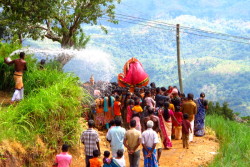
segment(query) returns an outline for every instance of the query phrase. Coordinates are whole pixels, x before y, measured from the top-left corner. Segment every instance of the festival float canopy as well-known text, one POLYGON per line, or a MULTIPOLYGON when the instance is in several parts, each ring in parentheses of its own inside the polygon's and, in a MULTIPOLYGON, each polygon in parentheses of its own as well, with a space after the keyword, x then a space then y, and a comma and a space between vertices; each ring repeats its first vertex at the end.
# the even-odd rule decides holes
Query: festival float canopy
POLYGON ((149 82, 149 77, 147 73, 145 72, 141 63, 140 61, 135 58, 130 58, 125 64, 123 69, 123 73, 118 74, 118 82, 119 86, 124 87, 129 87, 131 92, 133 92, 135 87, 139 87, 146 86, 149 82))

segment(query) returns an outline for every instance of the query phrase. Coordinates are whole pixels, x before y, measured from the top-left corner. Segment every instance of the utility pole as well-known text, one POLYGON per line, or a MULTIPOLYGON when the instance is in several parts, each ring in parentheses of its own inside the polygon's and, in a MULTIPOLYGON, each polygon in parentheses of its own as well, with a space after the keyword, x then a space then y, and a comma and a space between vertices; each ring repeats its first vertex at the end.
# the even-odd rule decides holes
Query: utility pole
POLYGON ((180 88, 180 92, 183 93, 182 77, 181 73, 181 69, 180 56, 180 35, 179 30, 180 26, 178 23, 176 26, 176 34, 177 50, 177 58, 178 72, 179 84, 180 88))

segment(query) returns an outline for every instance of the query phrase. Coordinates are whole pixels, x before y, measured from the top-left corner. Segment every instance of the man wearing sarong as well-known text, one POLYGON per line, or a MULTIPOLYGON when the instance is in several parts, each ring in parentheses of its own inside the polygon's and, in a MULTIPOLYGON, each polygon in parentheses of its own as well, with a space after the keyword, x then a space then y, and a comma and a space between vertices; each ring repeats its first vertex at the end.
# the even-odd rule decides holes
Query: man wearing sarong
POLYGON ((28 69, 27 68, 26 61, 24 60, 25 56, 25 53, 23 52, 20 53, 20 57, 21 58, 10 61, 9 62, 7 58, 5 58, 4 62, 9 65, 15 64, 14 65, 15 70, 14 75, 15 87, 15 91, 11 100, 12 104, 14 101, 18 101, 22 99, 23 99, 24 93, 23 77, 23 72, 28 69))
POLYGON ((142 144, 143 148, 144 162, 144 167, 158 167, 158 162, 156 156, 156 148, 155 150, 156 145, 159 141, 159 139, 157 133, 152 129, 154 125, 153 121, 149 120, 147 123, 147 130, 142 133, 142 144))
POLYGON ((158 135, 159 141, 156 146, 157 154, 157 161, 159 162, 161 156, 162 150, 162 144, 160 134, 161 132, 159 127, 160 127, 159 121, 159 117, 155 115, 154 114, 154 108, 149 107, 148 112, 148 116, 143 119, 142 122, 142 129, 144 132, 147 128, 147 123, 149 120, 153 121, 154 124, 153 129, 158 135))

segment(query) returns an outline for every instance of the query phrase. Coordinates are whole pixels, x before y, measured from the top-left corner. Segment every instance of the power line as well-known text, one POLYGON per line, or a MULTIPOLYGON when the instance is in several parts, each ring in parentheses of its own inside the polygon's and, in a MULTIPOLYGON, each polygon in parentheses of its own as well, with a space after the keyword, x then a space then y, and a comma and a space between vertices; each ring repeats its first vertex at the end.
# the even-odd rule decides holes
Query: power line
MULTIPOLYGON (((168 28, 164 27, 165 28, 161 27, 158 27, 163 25, 155 23, 150 23, 155 25, 151 25, 144 23, 142 23, 141 20, 134 19, 121 17, 119 19, 119 15, 118 17, 118 21, 126 22, 128 23, 141 25, 148 26, 153 28, 157 28, 163 30, 174 31, 176 30, 168 28), (136 21, 141 21, 139 22, 134 22, 136 21), (157 25, 159 26, 156 26, 157 25)), ((199 36, 203 37, 212 38, 214 39, 227 41, 232 42, 246 44, 250 45, 250 43, 248 42, 246 42, 231 40, 223 38, 213 37, 206 35, 199 34, 191 32, 180 31, 183 33, 199 36)), ((110 18, 104 17, 105 18, 109 19, 110 18)))
MULTIPOLYGON (((198 31, 206 33, 218 35, 231 37, 234 38, 242 39, 246 40, 250 40, 250 38, 243 37, 239 36, 236 36, 228 34, 217 32, 210 31, 194 28, 186 26, 182 26, 179 28, 192 30, 197 31, 198 31)), ((158 22, 158 25, 163 25, 171 27, 175 27, 177 25, 173 24, 160 21, 154 21, 147 19, 139 17, 132 16, 116 13, 116 15, 125 17, 137 19, 147 21, 149 21, 157 24, 158 22)))

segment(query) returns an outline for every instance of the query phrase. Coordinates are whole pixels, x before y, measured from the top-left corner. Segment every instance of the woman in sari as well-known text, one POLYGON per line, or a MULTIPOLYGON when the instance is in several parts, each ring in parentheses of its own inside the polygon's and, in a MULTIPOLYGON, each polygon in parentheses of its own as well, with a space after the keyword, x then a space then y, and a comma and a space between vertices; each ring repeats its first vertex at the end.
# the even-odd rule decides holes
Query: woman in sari
POLYGON ((159 119, 159 123, 161 132, 161 136, 163 143, 164 147, 167 149, 171 148, 172 146, 171 139, 170 141, 171 137, 171 133, 170 135, 170 139, 168 133, 167 134, 167 129, 165 123, 164 116, 164 112, 163 103, 159 103, 158 115, 159 119))
POLYGON ((114 98, 113 96, 109 96, 106 94, 104 98, 104 121, 106 125, 107 130, 109 126, 109 122, 113 119, 114 119, 113 107, 114 105, 114 98))
POLYGON ((204 136, 205 134, 205 129, 204 131, 205 125, 205 121, 206 109, 208 109, 208 103, 205 99, 205 93, 201 93, 200 96, 200 98, 196 101, 197 107, 197 114, 195 115, 194 126, 194 135, 197 136, 204 136))
POLYGON ((98 98, 95 100, 96 106, 96 112, 94 118, 95 124, 99 130, 100 129, 103 127, 104 123, 104 105, 103 107, 104 99, 102 98, 98 98))

